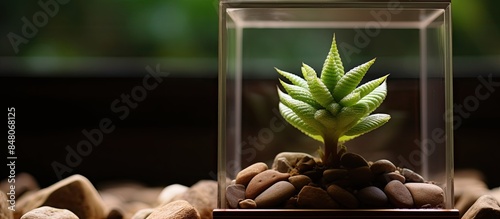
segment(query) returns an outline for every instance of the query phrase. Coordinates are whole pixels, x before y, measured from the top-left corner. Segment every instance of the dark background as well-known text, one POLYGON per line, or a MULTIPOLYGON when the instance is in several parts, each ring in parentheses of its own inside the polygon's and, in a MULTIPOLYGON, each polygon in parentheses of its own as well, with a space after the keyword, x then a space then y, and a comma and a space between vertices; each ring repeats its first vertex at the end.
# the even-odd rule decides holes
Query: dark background
MULTIPOLYGON (((113 180, 134 180, 150 185, 167 185, 173 183, 190 185, 201 179, 210 179, 216 171, 217 127, 217 1, 203 0, 175 1, 73 1, 60 6, 59 11, 27 44, 20 45, 19 53, 15 53, 6 36, 10 31, 20 35, 23 16, 30 18, 41 8, 36 1, 10 1, 2 3, 0 17, 0 83, 2 108, 16 107, 16 133, 17 172, 27 172, 35 176, 43 188, 55 182, 58 178, 51 165, 54 161, 64 164, 68 145, 73 148, 85 138, 81 131, 98 128, 102 118, 112 119, 115 131, 103 135, 103 141, 70 172, 62 176, 79 173, 96 183, 113 180), (147 92, 146 98, 123 120, 119 119, 120 113, 113 112, 110 105, 123 94, 128 94, 137 86, 141 85, 148 65, 154 68, 160 63, 163 81, 157 88, 147 92)), ((454 103, 461 104, 474 94, 480 84, 478 77, 493 76, 494 81, 500 81, 500 18, 495 10, 500 6, 497 0, 475 1, 453 1, 454 103)), ((500 177, 497 170, 500 153, 499 133, 500 91, 494 90, 489 98, 479 102, 478 106, 455 130, 455 169, 474 168, 484 171, 489 187, 500 187, 500 177)), ((3 169, 0 178, 4 178, 8 169, 3 169)))

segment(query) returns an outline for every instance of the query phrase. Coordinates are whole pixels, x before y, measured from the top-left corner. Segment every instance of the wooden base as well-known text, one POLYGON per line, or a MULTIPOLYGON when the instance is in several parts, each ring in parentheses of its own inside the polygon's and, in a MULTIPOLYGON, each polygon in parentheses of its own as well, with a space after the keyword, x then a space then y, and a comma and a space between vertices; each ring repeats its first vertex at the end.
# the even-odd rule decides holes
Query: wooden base
POLYGON ((213 214, 213 219, 249 219, 256 218, 254 219, 273 218, 271 219, 283 218, 300 219, 298 218, 317 219, 338 219, 342 218, 351 219, 355 219, 378 218, 376 219, 391 218, 418 219, 428 218, 439 219, 459 219, 459 213, 457 209, 369 209, 347 210, 326 210, 318 209, 320 210, 306 209, 214 209, 213 214))

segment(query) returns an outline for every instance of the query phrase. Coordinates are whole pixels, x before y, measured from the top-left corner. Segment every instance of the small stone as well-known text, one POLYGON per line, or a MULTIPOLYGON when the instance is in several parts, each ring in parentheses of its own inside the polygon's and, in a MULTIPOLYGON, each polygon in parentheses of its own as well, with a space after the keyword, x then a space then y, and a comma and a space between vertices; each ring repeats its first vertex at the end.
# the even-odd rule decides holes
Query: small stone
MULTIPOLYGON (((40 188, 36 180, 31 174, 23 172, 16 174, 15 181, 15 189, 16 199, 18 199, 22 197, 25 193, 39 190, 40 188)), ((6 178, 0 182, 0 191, 2 191, 5 193, 9 193, 11 183, 8 182, 9 179, 6 178)))
POLYGON ((72 212, 66 209, 62 209, 46 206, 42 206, 44 207, 37 208, 30 211, 23 215, 20 219, 79 219, 79 217, 77 216, 72 212))
POLYGON ((497 188, 491 189, 488 193, 488 195, 491 195, 493 197, 500 203, 500 187, 495 187, 497 188))
POLYGON ((179 195, 174 198, 174 200, 184 200, 194 207, 202 218, 212 218, 212 212, 217 206, 217 197, 218 185, 216 181, 212 180, 200 180, 189 188, 186 192, 179 195))
POLYGON ((295 175, 297 176, 292 176, 288 178, 288 181, 295 187, 297 191, 299 191, 306 185, 307 185, 313 181, 307 176, 305 175, 295 175))
POLYGON ((359 167, 351 169, 348 172, 348 178, 354 185, 359 186, 365 186, 370 185, 370 184, 374 177, 373 178, 373 174, 368 166, 361 166, 363 167, 359 167))
POLYGON ((340 164, 346 168, 354 168, 366 166, 368 167, 368 162, 361 156, 357 154, 348 152, 343 155, 340 160, 340 164))
POLYGON ((392 204, 397 208, 412 208, 414 205, 413 197, 408 189, 404 184, 397 180, 392 180, 385 186, 384 191, 388 198, 391 204, 392 204))
POLYGON ((378 208, 387 206, 388 202, 388 199, 386 195, 382 190, 377 187, 373 186, 369 186, 359 190, 357 194, 357 198, 363 203, 371 207, 376 207, 378 208))
POLYGON ((425 179, 420 175, 409 169, 405 168, 404 167, 401 171, 401 174, 405 177, 406 181, 406 182, 410 182, 421 183, 425 182, 425 179))
POLYGON ((326 182, 330 182, 338 180, 345 178, 348 174, 348 170, 344 169, 328 169, 323 172, 323 180, 326 182))
POLYGON ((267 208, 276 206, 293 196, 296 190, 295 188, 290 182, 286 181, 279 181, 267 189, 255 198, 256 205, 260 208, 267 208))
POLYGON ((240 201, 245 199, 245 186, 244 186, 240 184, 237 184, 233 185, 229 185, 226 189, 226 199, 229 206, 229 207, 234 209, 238 207, 238 204, 240 201))
POLYGON ((391 182, 389 181, 396 180, 402 182, 400 183, 405 183, 406 180, 404 176, 397 172, 388 172, 390 173, 385 173, 381 175, 386 183, 391 182))
POLYGON ((145 219, 154 211, 156 210, 152 208, 144 208, 146 209, 142 209, 136 212, 131 218, 132 219, 145 219))
POLYGON ((290 164, 286 159, 282 157, 277 160, 277 163, 275 169, 276 170, 279 172, 284 173, 289 173, 293 168, 290 164))
POLYGON ((173 185, 166 186, 160 193, 157 198, 157 204, 158 202, 161 206, 162 205, 166 204, 173 200, 173 198, 177 195, 181 194, 185 192, 190 188, 188 187, 183 185, 177 184, 171 184, 173 185))
POLYGON ((307 157, 314 159, 314 157, 306 153, 298 152, 281 152, 275 156, 272 166, 272 169, 277 169, 277 162, 282 158, 286 159, 292 168, 296 167, 297 162, 302 159, 302 158, 307 157))
POLYGON ((164 218, 173 219, 201 219, 200 215, 196 209, 186 201, 182 200, 178 200, 169 203, 154 210, 146 219, 166 219, 164 218))
POLYGON ((125 206, 129 203, 124 201, 120 198, 115 196, 115 195, 108 193, 100 193, 100 195, 108 211, 106 219, 116 219, 129 218, 133 213, 132 209, 128 206, 125 206))
POLYGON ((471 206, 463 216, 462 219, 487 219, 500 218, 500 205, 498 201, 493 197, 489 195, 483 195, 471 206))
POLYGON ((10 209, 9 208, 11 205, 9 201, 9 199, 6 194, 1 191, 0 192, 0 218, 5 219, 12 219, 14 218, 13 213, 14 212, 10 209))
POLYGON ((296 167, 297 170, 302 173, 312 170, 316 165, 316 164, 315 160, 311 157, 307 156, 305 156, 297 162, 296 167))
POLYGON ((123 209, 127 210, 125 211, 126 215, 124 215, 124 218, 130 218, 137 212, 144 209, 148 209, 154 207, 151 205, 149 205, 145 203, 139 202, 129 202, 127 203, 123 203, 123 209))
POLYGON ((266 189, 268 188, 275 183, 279 181, 287 180, 288 179, 290 175, 286 173, 281 173, 277 171, 273 170, 267 170, 265 171, 260 173, 254 177, 252 179, 249 183, 246 189, 245 197, 249 199, 253 199, 266 189))
POLYGON ((163 188, 159 187, 148 187, 138 182, 128 181, 130 182, 113 182, 101 184, 99 185, 100 191, 99 189, 100 194, 109 194, 113 195, 118 198, 123 202, 141 202, 146 203, 152 205, 157 205, 158 194, 160 193, 163 188))
POLYGON ((283 208, 286 209, 297 209, 297 197, 295 196, 293 196, 289 198, 285 203, 283 208))
POLYGON ((241 184, 245 186, 247 186, 250 181, 251 181, 253 177, 260 173, 266 171, 264 170, 268 170, 268 165, 262 162, 257 162, 259 163, 255 163, 242 170, 237 174, 236 179, 236 184, 241 184))
POLYGON ((408 189, 412 195, 415 207, 420 208, 424 206, 432 208, 444 208, 444 192, 441 187, 433 184, 423 183, 406 183, 405 185, 408 189))
POLYGON ((107 219, 118 219, 129 218, 129 215, 128 217, 126 212, 125 214, 125 210, 120 208, 114 208, 110 210, 106 218, 107 219))
POLYGON ((334 184, 343 188, 348 188, 353 186, 352 182, 348 179, 341 179, 339 180, 334 181, 330 184, 334 184))
POLYGON ((347 208, 354 209, 358 207, 359 203, 357 199, 353 194, 339 186, 338 186, 334 184, 332 185, 331 185, 327 188, 327 192, 333 199, 335 201, 341 205, 347 208))
POLYGON ((304 172, 303 175, 308 176, 313 181, 318 181, 320 180, 322 176, 322 172, 315 170, 311 170, 304 172))
POLYGON ((61 209, 68 209, 80 218, 84 219, 87 218, 106 218, 108 213, 101 197, 95 188, 88 179, 80 175, 73 175, 37 192, 22 200, 20 200, 17 206, 16 212, 25 213, 36 208, 43 206, 49 206, 61 209))
POLYGON ((381 159, 374 162, 370 167, 371 170, 374 175, 376 175, 386 173, 393 172, 396 170, 396 166, 390 161, 385 159, 381 159))
POLYGON ((255 201, 251 199, 246 199, 239 202, 239 207, 242 209, 253 209, 257 208, 257 205, 255 201))
MULTIPOLYGON (((454 208, 459 211, 461 216, 483 195, 489 194, 494 196, 495 189, 489 190, 489 188, 485 182, 485 178, 482 173, 476 170, 465 169, 456 171, 454 175, 454 188, 455 188, 453 193, 455 198, 455 203, 454 208)), ((500 198, 496 200, 500 200, 500 198)))
POLYGON ((299 208, 314 209, 335 209, 339 208, 339 204, 334 201, 328 194, 326 191, 320 188, 311 186, 304 186, 300 192, 299 192, 297 201, 297 205, 299 208))

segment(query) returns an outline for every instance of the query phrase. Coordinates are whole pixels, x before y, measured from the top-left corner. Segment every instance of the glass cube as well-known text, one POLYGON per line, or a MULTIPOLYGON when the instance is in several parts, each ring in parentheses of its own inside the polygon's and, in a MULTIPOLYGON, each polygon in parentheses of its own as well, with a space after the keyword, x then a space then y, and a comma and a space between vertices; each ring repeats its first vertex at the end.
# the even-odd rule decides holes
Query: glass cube
MULTIPOLYGON (((226 191, 241 170, 255 163, 264 162, 270 170, 276 155, 282 152, 304 152, 316 158, 320 157, 317 152, 323 143, 309 137, 288 123, 280 113, 277 88, 284 90, 278 79, 289 82, 274 69, 278 68, 302 77, 301 68, 303 62, 315 69, 319 77, 334 35, 345 72, 374 58, 374 62, 359 85, 386 75, 387 96, 382 104, 374 111, 388 114, 392 117, 385 125, 345 143, 348 152, 358 154, 370 163, 383 159, 391 161, 398 169, 397 173, 403 174, 401 168, 407 168, 424 178, 426 182, 439 186, 444 192, 444 204, 438 208, 453 209, 453 155, 451 22, 450 1, 432 1, 388 0, 384 1, 326 0, 280 0, 276 1, 238 0, 220 0, 219 11, 219 129, 218 155, 219 209, 240 208, 234 203, 230 206, 226 191)), ((360 188, 355 186, 346 189, 356 196, 360 188)), ((270 208, 278 209, 285 205, 284 201, 270 208)), ((359 208, 373 208, 360 202, 359 208)), ((313 182, 319 187, 326 187, 322 182, 313 182)), ((427 206, 413 206, 417 210, 427 206)), ((409 182, 406 176, 404 182, 409 182)))

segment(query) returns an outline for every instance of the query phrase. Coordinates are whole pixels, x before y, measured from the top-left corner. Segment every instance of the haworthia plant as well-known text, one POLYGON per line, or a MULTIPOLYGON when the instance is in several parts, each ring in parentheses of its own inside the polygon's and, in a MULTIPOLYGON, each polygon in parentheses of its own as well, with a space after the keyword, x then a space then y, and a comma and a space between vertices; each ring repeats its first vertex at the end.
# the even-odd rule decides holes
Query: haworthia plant
POLYGON ((345 73, 334 35, 330 49, 325 61, 319 78, 314 69, 303 63, 301 69, 303 78, 296 75, 276 68, 277 72, 290 82, 279 80, 285 92, 278 87, 278 93, 280 101, 279 108, 281 115, 292 125, 310 137, 324 143, 321 157, 324 164, 332 167, 335 159, 339 159, 338 147, 344 148, 343 143, 375 129, 385 124, 391 117, 387 114, 371 114, 383 101, 387 94, 386 79, 388 75, 370 81, 358 86, 370 67, 374 64, 375 58, 352 69, 345 73))

